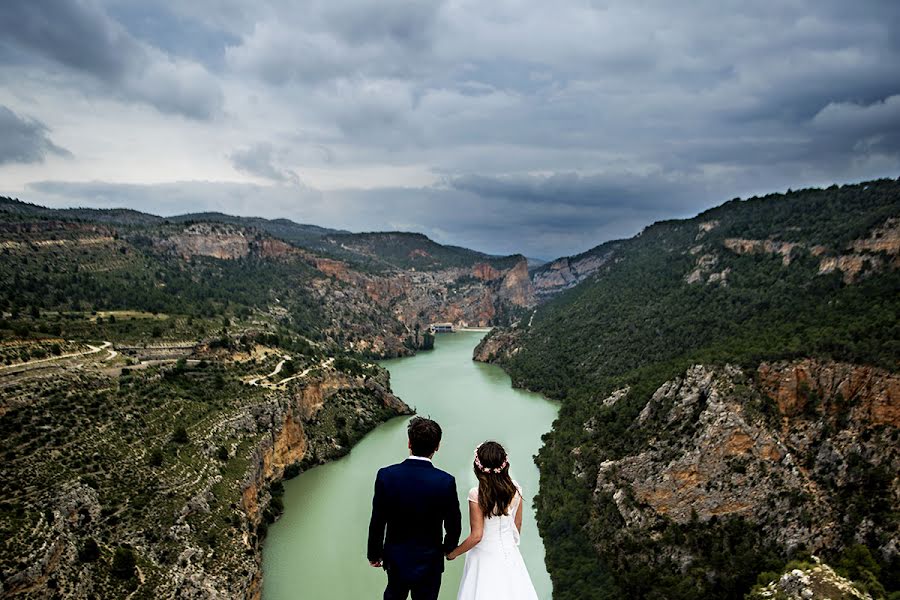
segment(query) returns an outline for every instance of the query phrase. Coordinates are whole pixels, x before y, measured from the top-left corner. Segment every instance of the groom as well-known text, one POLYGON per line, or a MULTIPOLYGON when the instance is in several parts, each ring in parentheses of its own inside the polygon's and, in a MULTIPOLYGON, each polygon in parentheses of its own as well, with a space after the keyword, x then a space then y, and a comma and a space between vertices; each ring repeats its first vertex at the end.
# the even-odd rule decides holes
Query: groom
POLYGON ((442 433, 440 426, 430 419, 415 417, 408 424, 409 458, 400 463, 380 469, 377 474, 368 539, 368 559, 371 567, 383 567, 387 572, 388 581, 383 600, 405 600, 411 592, 412 600, 437 600, 444 566, 444 556, 457 547, 461 531, 461 518, 454 477, 434 467, 431 461, 440 444, 442 433))

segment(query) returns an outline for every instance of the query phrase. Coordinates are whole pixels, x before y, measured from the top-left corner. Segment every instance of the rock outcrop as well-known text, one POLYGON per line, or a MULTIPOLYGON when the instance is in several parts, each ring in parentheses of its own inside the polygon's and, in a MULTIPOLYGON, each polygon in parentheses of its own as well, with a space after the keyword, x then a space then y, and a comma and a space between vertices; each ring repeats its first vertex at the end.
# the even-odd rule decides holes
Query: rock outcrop
POLYGON ((571 257, 564 257, 543 265, 533 270, 532 277, 535 295, 540 300, 545 300, 560 292, 575 286, 596 273, 614 258, 617 245, 616 243, 607 243, 580 255, 571 257))
POLYGON ((836 573, 832 568, 825 564, 817 557, 813 557, 814 565, 792 569, 768 585, 755 590, 747 596, 745 600, 813 600, 817 599, 842 600, 873 600, 871 595, 858 589, 852 582, 836 573))
MULTIPOLYGON (((683 376, 658 387, 631 426, 631 434, 647 440, 641 449, 600 463, 594 493, 597 506, 610 505, 621 520, 621 528, 598 530, 596 544, 603 557, 625 552, 618 560, 655 561, 652 557, 627 556, 628 539, 658 540, 659 557, 672 557, 687 569, 692 562, 691 552, 672 537, 658 535, 670 525, 697 526, 738 518, 750 523, 772 549, 787 557, 798 551, 834 553, 850 541, 873 545, 886 561, 896 560, 900 549, 898 523, 877 514, 900 496, 900 447, 896 442, 900 429, 900 375, 869 367, 811 360, 763 364, 753 373, 734 367, 693 366, 683 376), (853 498, 858 486, 864 486, 868 499, 853 498)), ((589 421, 584 427, 590 432, 599 426, 589 421)))
POLYGON ((473 351, 473 359, 480 362, 493 363, 501 363, 518 352, 518 340, 520 332, 517 328, 511 329, 493 329, 482 339, 473 351))
POLYGON ((245 257, 250 253, 250 241, 242 228, 219 224, 208 224, 204 223, 187 226, 182 232, 160 239, 157 243, 163 248, 173 251, 185 259, 190 259, 195 256, 205 256, 222 259, 232 260, 245 257))

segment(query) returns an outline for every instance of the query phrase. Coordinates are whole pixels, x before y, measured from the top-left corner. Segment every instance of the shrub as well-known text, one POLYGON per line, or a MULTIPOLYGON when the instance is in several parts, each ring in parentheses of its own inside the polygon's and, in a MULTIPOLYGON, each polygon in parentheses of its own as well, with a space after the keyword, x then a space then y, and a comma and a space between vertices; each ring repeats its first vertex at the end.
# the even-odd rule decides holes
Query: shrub
POLYGON ((92 538, 88 538, 81 547, 78 552, 78 560, 83 563, 88 563, 96 561, 100 555, 100 550, 96 541, 92 538))
POLYGON ((123 547, 118 547, 115 551, 112 563, 111 572, 113 576, 123 580, 132 579, 135 575, 136 562, 133 550, 123 547))
POLYGON ((174 432, 172 437, 172 441, 179 444, 185 444, 189 442, 188 434, 186 430, 183 426, 179 426, 174 432))

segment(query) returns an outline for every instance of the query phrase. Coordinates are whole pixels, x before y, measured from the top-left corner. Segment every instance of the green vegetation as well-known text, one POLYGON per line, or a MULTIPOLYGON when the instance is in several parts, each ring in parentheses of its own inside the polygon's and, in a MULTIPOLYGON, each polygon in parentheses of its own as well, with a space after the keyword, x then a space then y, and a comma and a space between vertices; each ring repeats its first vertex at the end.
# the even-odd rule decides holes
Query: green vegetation
MULTIPOLYGON (((691 220, 656 223, 634 238, 617 244, 614 261, 594 278, 552 300, 538 310, 532 327, 520 331, 519 352, 504 360, 515 384, 564 400, 559 417, 537 460, 542 474, 538 513, 557 600, 627 596, 635 598, 734 598, 748 591, 758 571, 783 565, 784 557, 743 523, 725 519, 713 525, 696 525, 683 532, 671 527, 660 535, 680 535, 696 554, 690 571, 683 573, 676 563, 646 573, 612 555, 597 556, 593 541, 622 526, 615 513, 597 514, 608 502, 593 503, 591 493, 599 462, 636 452, 649 440, 630 426, 653 391, 694 363, 731 364, 753 367, 766 360, 813 356, 897 370, 900 344, 900 271, 875 264, 889 264, 892 256, 868 251, 869 265, 848 285, 840 272, 819 274, 822 258, 853 252, 846 246, 900 215, 900 181, 884 180, 863 184, 802 191, 726 203, 691 220), (738 254, 724 246, 727 238, 796 242, 787 265, 779 253, 761 251, 738 254), (694 284, 686 281, 704 255, 712 265, 707 271, 725 274, 725 285, 707 280, 707 272, 694 284), (624 385, 632 386, 626 400, 605 408, 598 401, 624 385), (580 448, 579 467, 587 472, 582 479, 573 479, 573 448, 580 448), (590 419, 598 425, 589 434, 583 426, 590 419)), ((855 502, 848 532, 867 514, 887 514, 880 498, 885 481, 874 474, 855 502)), ((636 539, 632 548, 621 548, 624 557, 653 554, 654 542, 636 539)))

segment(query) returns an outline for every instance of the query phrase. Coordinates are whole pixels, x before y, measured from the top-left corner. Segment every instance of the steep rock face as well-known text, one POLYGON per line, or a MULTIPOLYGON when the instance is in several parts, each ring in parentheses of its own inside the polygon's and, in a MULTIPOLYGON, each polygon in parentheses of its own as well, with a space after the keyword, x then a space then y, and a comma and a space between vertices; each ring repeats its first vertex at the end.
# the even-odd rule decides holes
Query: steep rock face
POLYGON ((263 238, 256 241, 253 245, 255 251, 261 258, 281 258, 292 255, 296 251, 294 247, 287 243, 274 238, 263 238))
POLYGON ((514 306, 526 308, 532 306, 535 300, 534 293, 534 288, 529 276, 527 264, 527 260, 522 259, 511 269, 506 272, 503 276, 498 293, 500 299, 508 302, 514 306))
POLYGON ((473 276, 484 281, 492 281, 501 277, 501 271, 486 263, 478 263, 473 268, 473 276))
MULTIPOLYGON (((285 468, 299 464, 320 464, 345 452, 318 424, 316 417, 330 399, 356 389, 365 390, 364 401, 357 397, 341 412, 349 417, 360 436, 390 416, 412 413, 411 409, 389 391, 389 384, 385 376, 365 379, 332 374, 308 383, 293 392, 287 405, 271 414, 269 419, 279 423, 255 450, 242 490, 240 504, 251 530, 257 529, 264 518, 263 514, 271 500, 269 485, 284 478, 285 468)), ((261 597, 261 539, 253 545, 256 552, 255 570, 238 597, 255 600, 261 597)))
MULTIPOLYGON (((647 439, 642 449, 600 464, 594 492, 597 507, 609 506, 621 521, 621 527, 597 524, 595 543, 602 557, 653 563, 667 556, 688 570, 693 555, 674 538, 657 534, 670 523, 701 527, 737 517, 753 524, 765 542, 785 556, 799 550, 834 553, 850 541, 874 545, 886 560, 895 560, 900 549, 898 525, 876 512, 894 504, 900 493, 900 448, 897 443, 900 376, 882 370, 846 364, 807 360, 763 365, 749 374, 735 367, 696 366, 657 389, 630 428, 647 439), (628 539, 657 540, 659 553, 655 557, 627 555, 628 539), (870 497, 865 502, 853 494, 864 484, 870 497)), ((599 425, 590 421, 584 425, 589 432, 599 425)))
POLYGON ((546 299, 560 292, 575 286, 597 272, 614 257, 616 245, 604 245, 578 256, 561 258, 535 269, 532 276, 535 296, 540 300, 546 299))
POLYGON ((250 243, 244 231, 239 228, 224 225, 196 224, 188 227, 181 233, 170 236, 158 242, 160 246, 171 249, 185 259, 189 259, 195 256, 206 256, 215 258, 231 260, 247 256, 250 251, 250 243))
POLYGON ((473 351, 473 360, 489 363, 501 363, 513 355, 518 351, 519 335, 519 329, 494 329, 487 334, 479 343, 473 351))
POLYGON ((527 261, 523 258, 508 269, 498 269, 482 262, 469 268, 457 267, 433 271, 395 271, 384 274, 372 274, 356 271, 341 260, 312 258, 312 264, 325 274, 358 289, 362 289, 371 300, 386 308, 401 322, 410 327, 444 321, 465 323, 469 325, 488 326, 499 320, 506 320, 518 310, 532 306, 535 301, 533 288, 527 271, 527 261))

